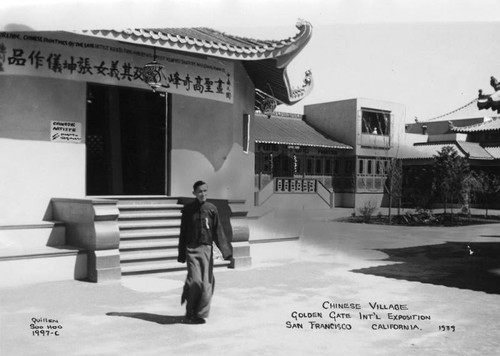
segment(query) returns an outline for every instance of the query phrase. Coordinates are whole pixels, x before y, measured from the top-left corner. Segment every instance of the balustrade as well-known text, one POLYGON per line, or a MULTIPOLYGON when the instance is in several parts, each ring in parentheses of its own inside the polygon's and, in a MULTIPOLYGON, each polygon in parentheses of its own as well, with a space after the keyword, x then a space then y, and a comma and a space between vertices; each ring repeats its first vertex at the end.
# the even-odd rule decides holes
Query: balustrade
POLYGON ((275 186, 274 193, 317 193, 317 181, 314 179, 292 178, 275 178, 275 186))

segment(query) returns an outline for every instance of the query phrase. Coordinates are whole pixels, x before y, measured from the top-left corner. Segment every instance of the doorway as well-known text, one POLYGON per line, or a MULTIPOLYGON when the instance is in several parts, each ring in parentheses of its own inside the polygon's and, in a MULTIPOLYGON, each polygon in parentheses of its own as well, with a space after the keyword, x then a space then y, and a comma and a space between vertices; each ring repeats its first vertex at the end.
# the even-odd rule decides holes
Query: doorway
POLYGON ((87 91, 87 124, 86 131, 87 163, 86 184, 87 195, 166 195, 166 123, 167 119, 166 98, 147 90, 92 84, 88 83, 87 91))
POLYGON ((283 152, 277 156, 273 158, 273 177, 294 177, 294 159, 285 152, 283 152))

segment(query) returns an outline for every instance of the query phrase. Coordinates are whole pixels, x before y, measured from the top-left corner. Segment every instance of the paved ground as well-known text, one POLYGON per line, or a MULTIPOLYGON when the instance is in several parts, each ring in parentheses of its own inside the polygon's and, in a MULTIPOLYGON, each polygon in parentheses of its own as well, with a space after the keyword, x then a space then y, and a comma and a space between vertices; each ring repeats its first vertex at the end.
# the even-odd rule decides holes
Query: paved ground
MULTIPOLYGON (((326 219, 306 223, 299 258, 258 264, 247 270, 216 270, 217 285, 210 317, 206 325, 189 325, 182 322, 183 309, 179 303, 184 274, 175 274, 125 278, 118 283, 96 284, 74 281, 42 284, 0 289, 0 355, 324 355, 500 355, 500 295, 473 289, 449 287, 427 276, 457 272, 436 267, 423 273, 418 263, 411 263, 416 278, 411 281, 412 269, 406 269, 403 276, 387 278, 377 269, 395 264, 408 265, 404 261, 394 262, 384 260, 388 255, 378 249, 402 249, 426 245, 437 245, 450 241, 464 245, 462 257, 459 247, 454 253, 461 262, 467 255, 466 246, 472 243, 477 252, 480 241, 500 244, 500 224, 453 228, 431 228, 391 227, 333 222, 326 219), (44 327, 37 332, 58 331, 58 335, 35 336, 30 324, 44 327), (414 320, 389 320, 389 313, 406 316, 414 320), (386 329, 404 326, 415 330, 386 329), (347 303, 348 310, 337 305, 347 303), (61 328, 48 330, 48 326, 61 328), (318 328, 326 326, 340 329, 318 328)), ((437 266, 442 255, 424 255, 420 250, 417 261, 432 261, 437 266)), ((477 278, 492 273, 495 282, 495 268, 488 264, 477 278)))

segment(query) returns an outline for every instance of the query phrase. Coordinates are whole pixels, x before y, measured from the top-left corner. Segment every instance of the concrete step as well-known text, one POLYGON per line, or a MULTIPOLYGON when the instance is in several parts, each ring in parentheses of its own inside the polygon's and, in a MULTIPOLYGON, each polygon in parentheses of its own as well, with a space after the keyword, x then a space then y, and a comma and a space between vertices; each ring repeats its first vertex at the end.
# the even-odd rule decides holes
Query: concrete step
POLYGON ((143 239, 152 238, 178 238, 180 234, 180 228, 176 227, 171 228, 156 228, 134 229, 120 231, 120 238, 122 241, 127 240, 143 239))
POLYGON ((124 212, 120 211, 119 217, 119 221, 128 220, 137 220, 160 219, 176 219, 181 218, 182 215, 180 211, 142 211, 138 212, 134 211, 130 212, 124 212))
POLYGON ((118 223, 120 230, 132 229, 136 229, 169 228, 179 228, 181 224, 181 219, 164 219, 160 220, 152 219, 150 220, 128 220, 130 221, 125 220, 123 221, 119 220, 118 223))
POLYGON ((178 245, 178 239, 173 238, 171 239, 152 239, 130 240, 121 240, 119 248, 121 252, 130 251, 144 250, 159 249, 168 249, 168 248, 176 250, 178 245))
MULTIPOLYGON (((185 262, 183 265, 175 260, 166 260, 168 261, 148 262, 139 262, 122 264, 121 268, 123 276, 141 274, 158 273, 179 271, 183 271, 187 270, 185 262)), ((214 263, 214 268, 227 268, 231 262, 227 261, 216 260, 214 263)))
POLYGON ((141 203, 131 203, 133 202, 125 203, 119 202, 117 205, 120 211, 131 210, 155 210, 160 209, 169 211, 172 210, 178 210, 180 211, 183 207, 183 205, 171 203, 147 203, 149 204, 141 203))
POLYGON ((176 248, 166 248, 164 249, 143 250, 139 251, 121 251, 120 256, 121 265, 122 267, 127 263, 137 261, 147 261, 170 260, 177 260, 178 252, 176 248))
POLYGON ((177 204, 179 199, 177 197, 157 196, 111 196, 107 197, 98 197, 105 199, 118 200, 117 206, 134 204, 135 205, 140 205, 163 204, 177 204))
POLYGON ((135 201, 152 200, 174 200, 176 201, 180 198, 171 196, 163 195, 93 195, 92 198, 99 199, 103 199, 124 200, 131 200, 135 201))

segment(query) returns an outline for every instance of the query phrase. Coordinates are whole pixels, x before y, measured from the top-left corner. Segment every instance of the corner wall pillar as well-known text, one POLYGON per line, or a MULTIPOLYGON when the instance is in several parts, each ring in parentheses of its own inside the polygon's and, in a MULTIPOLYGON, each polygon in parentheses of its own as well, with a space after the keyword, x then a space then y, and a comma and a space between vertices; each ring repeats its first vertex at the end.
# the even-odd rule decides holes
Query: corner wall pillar
POLYGON ((229 268, 234 268, 251 267, 251 257, 249 239, 249 228, 247 219, 248 209, 245 204, 245 200, 229 200, 228 203, 231 211, 230 218, 233 236, 232 235, 233 257, 229 268))
POLYGON ((88 255, 87 274, 90 281, 95 282, 99 282, 109 280, 119 280, 121 275, 119 246, 120 240, 118 222, 118 218, 119 212, 116 200, 92 199, 66 199, 54 198, 52 201, 52 214, 54 220, 63 222, 66 227, 66 244, 71 246, 78 247, 85 249, 88 255))

